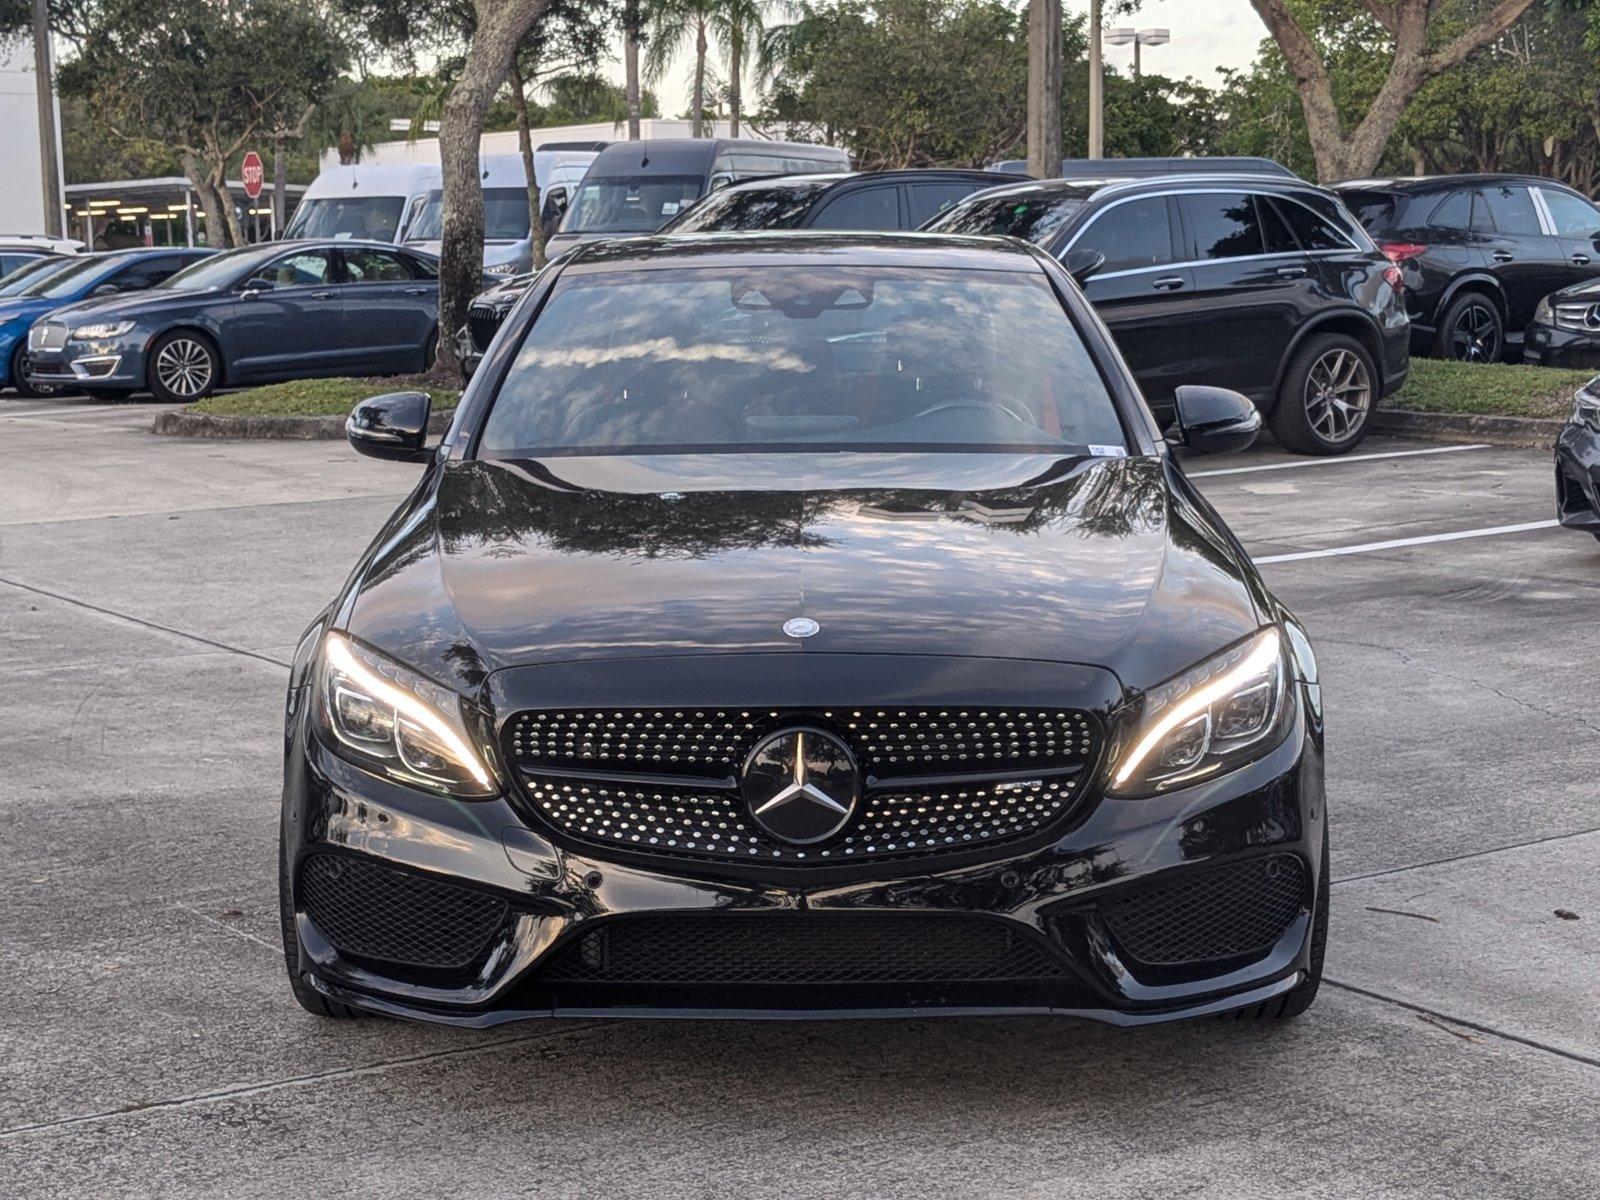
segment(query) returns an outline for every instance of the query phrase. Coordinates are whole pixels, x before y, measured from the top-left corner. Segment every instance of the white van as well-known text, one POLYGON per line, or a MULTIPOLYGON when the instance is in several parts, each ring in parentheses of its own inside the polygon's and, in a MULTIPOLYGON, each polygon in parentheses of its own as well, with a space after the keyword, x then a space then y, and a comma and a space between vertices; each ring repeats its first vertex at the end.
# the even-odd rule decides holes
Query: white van
MULTIPOLYGON (((531 269, 532 256, 526 175, 521 154, 484 155, 480 160, 484 207, 484 270, 495 275, 519 274, 531 269)), ((574 189, 597 154, 597 150, 539 149, 534 152, 535 172, 541 192, 541 221, 547 238, 558 227, 574 189)), ((415 249, 438 255, 442 230, 442 190, 437 186, 420 203, 416 217, 408 223, 405 241, 415 249)))
POLYGON ((377 166, 357 164, 325 168, 308 187, 284 234, 286 238, 341 238, 396 242, 404 241, 420 210, 425 197, 439 188, 440 170, 438 164, 412 164, 377 166))

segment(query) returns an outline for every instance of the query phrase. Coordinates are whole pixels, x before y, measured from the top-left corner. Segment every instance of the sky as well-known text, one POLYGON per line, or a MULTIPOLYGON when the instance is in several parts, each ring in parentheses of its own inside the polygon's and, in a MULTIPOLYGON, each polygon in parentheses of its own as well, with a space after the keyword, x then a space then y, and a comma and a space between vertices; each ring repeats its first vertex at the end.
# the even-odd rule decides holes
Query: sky
MULTIPOLYGON (((1172 40, 1168 45, 1143 49, 1144 69, 1177 78, 1192 77, 1203 84, 1216 85, 1218 67, 1244 67, 1251 61, 1266 30, 1247 0, 1145 0, 1133 17, 1107 18, 1106 27, 1125 26, 1137 29, 1167 28, 1172 40)), ((687 111, 692 83, 693 51, 682 55, 656 89, 664 116, 676 116, 687 111)), ((1132 46, 1105 46, 1106 62, 1125 72, 1131 65, 1132 46)), ((619 84, 623 80, 620 36, 608 74, 619 84)), ((1062 0, 1066 13, 1087 14, 1089 0, 1062 0)))

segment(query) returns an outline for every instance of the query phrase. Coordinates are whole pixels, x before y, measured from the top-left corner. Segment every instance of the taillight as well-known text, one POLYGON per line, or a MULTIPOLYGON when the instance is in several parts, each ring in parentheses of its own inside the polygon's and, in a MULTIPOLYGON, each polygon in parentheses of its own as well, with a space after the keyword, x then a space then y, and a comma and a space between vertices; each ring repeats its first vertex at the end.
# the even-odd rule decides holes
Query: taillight
POLYGON ((1384 242, 1379 244, 1379 249, 1393 263, 1398 265, 1427 253, 1427 245, 1405 242, 1384 242))
POLYGON ((1402 270, 1397 265, 1391 265, 1383 269, 1382 277, 1396 294, 1404 292, 1404 282, 1402 270))

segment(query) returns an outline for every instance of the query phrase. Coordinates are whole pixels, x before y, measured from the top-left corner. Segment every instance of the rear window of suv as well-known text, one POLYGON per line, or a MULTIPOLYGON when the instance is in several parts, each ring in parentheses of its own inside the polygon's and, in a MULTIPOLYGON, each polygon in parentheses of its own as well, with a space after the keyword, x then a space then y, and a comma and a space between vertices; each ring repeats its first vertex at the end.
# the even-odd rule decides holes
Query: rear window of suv
POLYGON ((1340 195, 1345 204, 1364 228, 1372 233, 1394 228, 1395 197, 1388 193, 1364 191, 1341 191, 1340 195))

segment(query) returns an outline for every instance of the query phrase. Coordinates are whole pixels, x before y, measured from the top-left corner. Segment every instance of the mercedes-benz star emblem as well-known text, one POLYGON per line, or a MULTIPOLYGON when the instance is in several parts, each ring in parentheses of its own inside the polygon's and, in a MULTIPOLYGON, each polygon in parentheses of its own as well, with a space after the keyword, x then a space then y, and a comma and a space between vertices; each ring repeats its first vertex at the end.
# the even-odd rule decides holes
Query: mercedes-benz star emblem
POLYGON ((805 617, 796 617, 786 621, 782 628, 784 633, 791 638, 801 639, 810 637, 820 631, 820 625, 815 620, 805 617))
POLYGON ((753 820, 764 831, 780 841, 796 846, 821 842, 837 833, 852 816, 861 794, 860 774, 848 747, 834 735, 818 729, 802 728, 778 731, 761 740, 748 755, 741 774, 741 792, 753 820))

